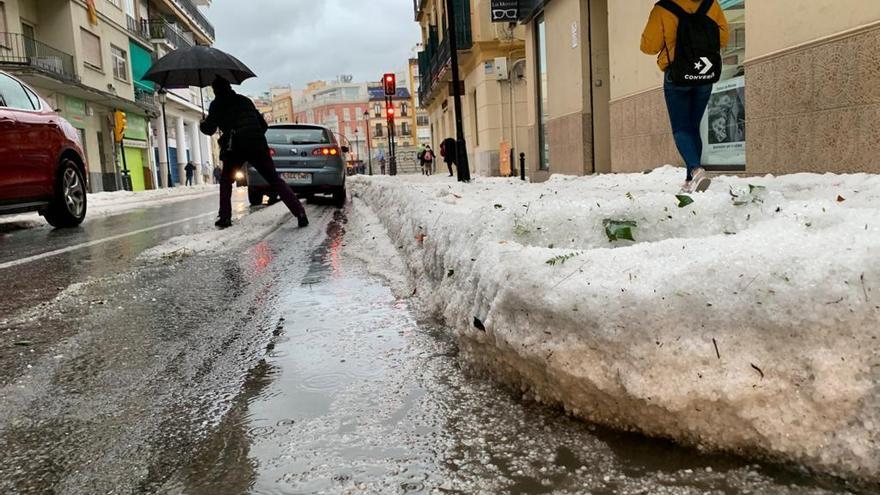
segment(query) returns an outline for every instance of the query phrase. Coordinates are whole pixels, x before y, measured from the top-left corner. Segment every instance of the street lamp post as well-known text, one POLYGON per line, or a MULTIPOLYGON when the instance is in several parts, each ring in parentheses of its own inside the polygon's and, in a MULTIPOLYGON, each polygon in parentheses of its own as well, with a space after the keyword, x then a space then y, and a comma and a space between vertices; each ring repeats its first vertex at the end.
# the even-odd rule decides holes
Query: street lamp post
POLYGON ((464 182, 470 182, 470 173, 464 133, 461 92, 461 84, 462 84, 458 62, 458 48, 456 27, 455 0, 446 0, 447 19, 449 43, 451 55, 452 88, 454 95, 454 103, 457 144, 455 158, 459 171, 458 176, 458 180, 464 182))
POLYGON ((364 114, 366 133, 366 142, 368 158, 368 165, 369 175, 371 176, 373 175, 372 162, 372 156, 370 138, 370 130, 369 111, 365 111, 364 114))
POLYGON ((171 187, 170 166, 170 150, 168 140, 167 117, 166 109, 167 97, 167 92, 164 87, 159 89, 158 96, 162 109, 164 143, 166 150, 166 171, 161 171, 161 162, 160 165, 160 173, 162 173, 166 188, 171 187))

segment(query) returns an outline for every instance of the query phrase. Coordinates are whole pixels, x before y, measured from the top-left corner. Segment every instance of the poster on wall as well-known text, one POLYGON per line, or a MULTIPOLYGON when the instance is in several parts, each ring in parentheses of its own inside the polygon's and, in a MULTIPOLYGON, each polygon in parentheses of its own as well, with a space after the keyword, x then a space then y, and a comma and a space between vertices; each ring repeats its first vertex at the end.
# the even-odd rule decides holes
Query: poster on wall
POLYGON ((701 124, 701 133, 704 144, 702 162, 707 165, 742 165, 746 163, 745 89, 745 77, 737 77, 714 85, 707 110, 701 124))

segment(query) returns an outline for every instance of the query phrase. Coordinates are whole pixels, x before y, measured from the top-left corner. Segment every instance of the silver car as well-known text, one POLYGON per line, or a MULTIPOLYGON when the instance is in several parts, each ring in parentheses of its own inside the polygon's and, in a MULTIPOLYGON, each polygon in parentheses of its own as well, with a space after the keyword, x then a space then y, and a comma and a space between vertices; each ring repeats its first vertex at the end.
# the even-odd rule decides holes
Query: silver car
MULTIPOLYGON (((335 206, 344 206, 346 199, 346 179, 345 154, 349 151, 347 147, 339 145, 333 132, 324 126, 300 124, 275 124, 269 126, 266 135, 277 171, 298 195, 307 198, 317 194, 331 194, 335 206)), ((264 178, 252 167, 248 165, 248 190, 249 200, 252 205, 262 204, 265 196, 275 194, 264 178)))

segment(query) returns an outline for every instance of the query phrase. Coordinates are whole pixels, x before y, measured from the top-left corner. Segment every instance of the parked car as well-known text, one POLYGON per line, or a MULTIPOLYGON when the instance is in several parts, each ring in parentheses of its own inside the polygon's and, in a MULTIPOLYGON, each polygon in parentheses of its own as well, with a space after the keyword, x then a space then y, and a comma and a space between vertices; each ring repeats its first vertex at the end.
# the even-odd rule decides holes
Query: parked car
MULTIPOLYGON (((325 126, 297 124, 271 124, 266 134, 277 171, 299 196, 309 197, 315 194, 332 194, 334 205, 344 206, 346 199, 346 167, 344 155, 349 151, 347 147, 339 145, 333 132, 325 126)), ((270 186, 256 170, 248 166, 247 180, 249 200, 252 205, 262 204, 265 196, 271 192, 270 186)))
POLYGON ((60 228, 77 226, 85 219, 87 208, 87 166, 78 133, 70 123, 58 115, 35 91, 19 80, 0 70, 0 214, 18 213, 28 211, 37 211, 53 226, 60 228))

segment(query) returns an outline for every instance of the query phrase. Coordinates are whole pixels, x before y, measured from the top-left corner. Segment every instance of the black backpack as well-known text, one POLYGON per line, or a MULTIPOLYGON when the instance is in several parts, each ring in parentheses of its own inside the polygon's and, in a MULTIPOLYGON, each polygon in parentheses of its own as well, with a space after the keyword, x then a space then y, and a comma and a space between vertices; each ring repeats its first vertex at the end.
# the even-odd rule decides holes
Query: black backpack
POLYGON ((716 22, 707 15, 715 0, 704 0, 697 11, 691 14, 671 0, 661 0, 656 5, 669 11, 677 16, 679 22, 676 39, 676 48, 674 57, 667 70, 673 83, 684 86, 696 86, 716 83, 720 80, 722 67, 720 35, 720 28, 716 22))

